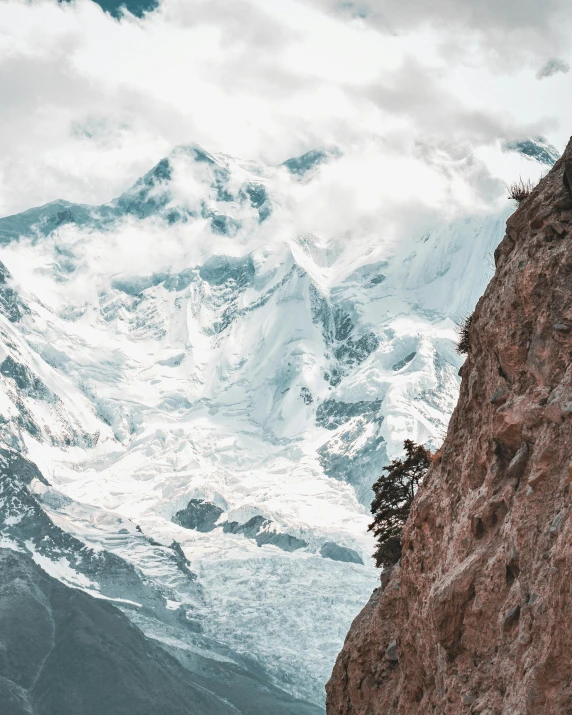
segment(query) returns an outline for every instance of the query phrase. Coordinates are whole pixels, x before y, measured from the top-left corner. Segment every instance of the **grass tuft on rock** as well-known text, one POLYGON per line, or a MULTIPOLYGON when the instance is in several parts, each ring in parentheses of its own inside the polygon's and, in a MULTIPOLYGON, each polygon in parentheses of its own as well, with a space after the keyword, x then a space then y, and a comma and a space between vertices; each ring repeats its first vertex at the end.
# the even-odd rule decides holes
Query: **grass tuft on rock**
POLYGON ((532 192, 535 187, 534 183, 530 179, 524 180, 520 177, 518 181, 514 182, 509 186, 507 187, 508 191, 508 198, 514 200, 520 205, 532 192))

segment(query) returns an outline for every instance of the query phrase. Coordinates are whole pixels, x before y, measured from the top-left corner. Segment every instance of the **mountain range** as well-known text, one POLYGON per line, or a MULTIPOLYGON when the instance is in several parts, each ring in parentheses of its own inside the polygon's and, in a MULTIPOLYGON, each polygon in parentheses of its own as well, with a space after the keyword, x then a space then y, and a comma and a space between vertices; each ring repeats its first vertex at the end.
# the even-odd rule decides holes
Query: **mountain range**
MULTIPOLYGON (((492 254, 501 239, 510 205, 496 213, 470 215, 399 240, 383 235, 373 244, 355 235, 321 236, 301 223, 296 205, 311 201, 316 183, 341 157, 335 148, 315 150, 275 167, 238 160, 191 145, 178 147, 118 198, 99 207, 59 201, 0 219, 0 485, 2 586, 0 596, 0 700, 11 713, 120 713, 137 712, 194 713, 322 713, 325 683, 350 624, 378 581, 367 531, 371 484, 408 437, 436 448, 442 441, 458 392, 461 357, 455 352, 456 324, 471 312, 494 270, 492 254), (110 683, 105 694, 97 683, 110 683)), ((543 140, 530 139, 504 148, 540 162, 555 158, 543 140)))

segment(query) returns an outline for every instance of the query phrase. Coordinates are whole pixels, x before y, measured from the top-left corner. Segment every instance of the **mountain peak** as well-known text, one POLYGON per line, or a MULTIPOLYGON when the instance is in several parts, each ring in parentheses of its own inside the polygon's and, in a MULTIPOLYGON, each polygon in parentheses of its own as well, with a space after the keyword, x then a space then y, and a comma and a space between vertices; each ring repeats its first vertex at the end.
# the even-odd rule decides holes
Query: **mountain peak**
POLYGON ((546 166, 551 167, 554 165, 560 156, 559 151, 542 137, 538 136, 533 138, 529 137, 504 142, 502 146, 504 152, 516 152, 527 158, 538 162, 546 166))

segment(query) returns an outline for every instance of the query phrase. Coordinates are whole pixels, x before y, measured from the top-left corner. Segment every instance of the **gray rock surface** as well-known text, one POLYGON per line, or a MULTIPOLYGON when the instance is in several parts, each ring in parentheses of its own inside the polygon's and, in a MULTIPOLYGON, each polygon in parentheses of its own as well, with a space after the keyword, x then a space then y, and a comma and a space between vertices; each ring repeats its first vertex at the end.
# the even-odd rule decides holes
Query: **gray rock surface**
POLYGON ((246 538, 254 539, 259 547, 268 544, 276 546, 285 551, 291 552, 307 546, 308 544, 303 540, 288 534, 278 532, 269 528, 272 522, 260 515, 257 515, 242 525, 237 522, 226 522, 223 527, 225 533, 243 534, 246 538))
POLYGON ((191 499, 186 508, 177 512, 173 517, 172 521, 188 529, 193 529, 203 533, 211 531, 215 528, 216 522, 223 512, 221 508, 209 502, 199 499, 191 499))
POLYGON ((325 542, 320 549, 320 553, 323 557, 342 562, 355 563, 363 565, 363 561, 359 554, 353 549, 341 546, 333 542, 325 542))

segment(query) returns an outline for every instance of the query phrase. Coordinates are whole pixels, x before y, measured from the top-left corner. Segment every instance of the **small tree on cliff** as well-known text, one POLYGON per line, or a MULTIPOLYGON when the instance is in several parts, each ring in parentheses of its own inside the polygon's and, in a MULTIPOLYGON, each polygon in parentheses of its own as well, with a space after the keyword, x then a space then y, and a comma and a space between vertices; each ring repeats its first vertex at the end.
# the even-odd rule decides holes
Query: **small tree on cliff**
POLYGON ((419 445, 410 440, 405 440, 404 445, 406 454, 404 459, 396 459, 382 469, 387 475, 381 475, 373 486, 375 497, 371 505, 371 510, 375 520, 368 526, 377 539, 377 546, 373 556, 377 567, 389 567, 398 562, 401 556, 401 533, 409 514, 414 496, 432 461, 432 455, 423 445, 419 445))

